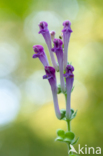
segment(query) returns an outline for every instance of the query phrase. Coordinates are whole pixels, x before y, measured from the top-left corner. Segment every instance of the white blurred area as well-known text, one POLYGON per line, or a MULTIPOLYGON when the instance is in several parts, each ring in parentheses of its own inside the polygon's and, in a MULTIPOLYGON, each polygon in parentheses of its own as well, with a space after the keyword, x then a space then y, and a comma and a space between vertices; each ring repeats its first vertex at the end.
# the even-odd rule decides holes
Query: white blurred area
POLYGON ((60 3, 58 8, 58 2, 56 1, 52 4, 56 7, 57 5, 57 9, 61 9, 61 14, 58 14, 56 10, 54 9, 56 8, 52 9, 56 11, 49 11, 49 9, 46 11, 42 10, 42 11, 35 12, 37 11, 32 12, 29 16, 26 17, 24 24, 24 30, 25 34, 29 40, 31 42, 35 42, 44 43, 44 41, 42 37, 38 33, 39 29, 38 25, 40 21, 45 21, 49 24, 48 25, 50 32, 51 30, 55 30, 57 34, 57 38, 61 33, 61 30, 62 24, 64 20, 70 20, 71 22, 76 19, 77 15, 78 15, 79 7, 77 0, 68 0, 64 1, 64 3, 60 3), (62 17, 61 15, 62 13, 62 17))
MULTIPOLYGON (((88 91, 86 86, 81 82, 75 79, 74 80, 74 85, 73 83, 74 88, 73 92, 71 94, 71 107, 75 110, 85 109, 84 108, 88 98, 88 91)), ((58 96, 58 100, 59 102, 60 108, 65 108, 65 99, 63 94, 59 94, 58 96)))
POLYGON ((16 85, 12 82, 10 80, 4 79, 0 79, 0 125, 3 125, 7 124, 12 121, 16 118, 19 112, 20 106, 20 102, 21 96, 20 91, 16 85))
MULTIPOLYGON (((59 9, 62 9, 60 14, 54 9, 53 13, 48 8, 46 12, 45 10, 35 11, 31 13, 25 18, 24 25, 24 32, 29 45, 33 43, 37 43, 40 44, 45 43, 45 42, 42 36, 38 34, 39 29, 38 25, 40 21, 45 21, 47 22, 49 26, 49 30, 55 30, 56 32, 56 37, 61 34, 62 26, 63 21, 69 19, 72 23, 74 20, 78 23, 74 25, 74 38, 72 33, 72 38, 75 39, 71 42, 70 41, 69 53, 68 58, 69 56, 69 61, 73 61, 73 64, 76 68, 75 72, 78 77, 83 75, 83 71, 87 71, 87 75, 90 71, 90 67, 91 63, 92 62, 88 63, 88 68, 86 68, 85 63, 85 58, 89 59, 88 58, 88 56, 90 51, 88 45, 86 48, 81 42, 79 43, 75 36, 79 37, 81 36, 77 34, 81 31, 83 31, 83 33, 87 33, 91 31, 93 20, 91 11, 89 11, 87 15, 87 12, 84 19, 84 22, 81 23, 77 16, 79 11, 79 6, 77 0, 67 0, 63 2, 65 3, 60 3, 60 5, 62 4, 59 9), (88 18, 88 16, 89 16, 91 20, 88 24, 88 28, 85 22, 87 22, 86 17, 88 18), (81 72, 78 72, 78 67, 81 67, 79 71, 81 72), (87 27, 84 32, 85 25, 87 27), (84 47, 84 49, 81 48, 84 47)), ((39 108, 40 107, 45 104, 50 103, 48 104, 53 104, 53 101, 51 89, 48 80, 43 80, 42 76, 46 74, 44 70, 38 70, 33 73, 33 74, 28 76, 28 74, 27 73, 26 81, 20 82, 21 90, 22 94, 23 92, 24 97, 22 97, 24 105, 23 106, 22 112, 27 112, 24 110, 27 110, 30 114, 35 108, 34 105, 39 108), (26 104, 28 105, 26 109, 26 104)), ((20 108, 20 98, 21 94, 19 88, 14 83, 9 80, 5 79, 1 79, 0 82, 0 125, 4 125, 14 120, 17 116, 19 112, 20 108)), ((0 45, 0 76, 1 78, 5 77, 6 78, 10 76, 10 78, 12 77, 11 73, 16 70, 19 64, 21 55, 19 45, 13 42, 1 42, 0 45)), ((88 97, 88 94, 86 86, 81 82, 75 80, 75 88, 72 94, 72 107, 76 109, 78 109, 82 108, 85 104, 88 97)), ((59 105, 63 104, 61 107, 65 108, 65 101, 64 97, 62 94, 58 95, 59 105)), ((60 81, 60 77, 58 72, 57 74, 57 78, 58 84, 60 81)), ((55 1, 55 6, 59 4, 55 1)), ((23 69, 26 70, 25 73, 29 72, 28 71, 27 69, 23 69)), ((23 58, 24 60, 24 55, 26 55, 26 53, 23 54, 23 58)), ((84 16, 84 15, 81 14, 81 16, 84 16)))
POLYGON ((19 62, 20 57, 19 54, 19 47, 16 43, 12 42, 13 43, 4 42, 2 43, 1 41, 0 46, 0 77, 6 76, 7 75, 14 71, 17 67, 19 62))
POLYGON ((74 85, 74 89, 71 95, 71 102, 72 108, 77 109, 77 110, 84 109, 84 107, 87 101, 88 97, 88 91, 85 85, 81 82, 77 80, 74 80, 74 84, 72 85, 74 85))
MULTIPOLYGON (((25 97, 26 98, 32 103, 35 105, 38 105, 38 107, 44 104, 50 104, 52 103, 53 105, 53 101, 52 92, 50 86, 50 85, 47 79, 44 79, 43 81, 43 75, 45 75, 45 71, 44 70, 41 70, 37 71, 29 77, 27 81, 24 83, 25 97)), ((85 105, 86 102, 88 98, 88 92, 86 87, 83 83, 78 81, 79 80, 75 80, 74 83, 74 89, 72 93, 72 100, 71 98, 72 107, 75 109, 82 109, 85 105), (79 100, 80 99, 82 100, 79 100)), ((65 99, 63 94, 59 94, 58 97, 58 101, 61 108, 65 108, 65 99)), ((59 85, 59 74, 57 74, 57 81, 59 85)))
POLYGON ((34 12, 29 15, 25 20, 24 25, 24 31, 27 37, 30 41, 31 42, 39 42, 39 44, 41 43, 45 43, 44 39, 42 38, 40 34, 38 34, 39 30, 39 29, 38 25, 40 21, 46 21, 48 24, 49 30, 55 30, 59 28, 63 21, 62 17, 57 14, 56 12, 46 11, 40 11, 38 12, 34 12))
POLYGON ((100 61, 102 61, 102 53, 103 45, 101 43, 97 42, 89 42, 88 44, 83 47, 79 53, 78 61, 78 65, 81 67, 80 71, 81 69, 80 73, 81 72, 85 75, 87 75, 91 73, 92 75, 96 75, 97 74, 103 70, 103 68, 101 64, 102 63, 97 63, 100 61), (96 56, 101 56, 99 57, 96 56))
POLYGON ((25 91, 25 95, 26 93, 25 97, 29 99, 29 101, 31 101, 33 103, 39 105, 37 106, 45 104, 52 101, 52 95, 50 86, 48 80, 46 79, 43 80, 43 75, 45 75, 45 71, 44 70, 40 70, 35 72, 33 72, 35 73, 31 75, 25 83, 24 85, 25 91))
POLYGON ((21 97, 19 88, 11 81, 6 77, 12 78, 10 74, 17 69, 20 60, 20 56, 19 51, 20 50, 19 45, 14 42, 15 41, 8 40, 8 42, 0 42, 0 79, 1 77, 0 82, 0 125, 4 125, 9 123, 10 122, 14 120, 19 112, 20 106, 20 99, 21 97))
POLYGON ((65 0, 67 1, 63 1, 65 2, 61 4, 65 6, 63 7, 62 5, 62 14, 65 16, 63 17, 67 17, 67 19, 69 19, 71 21, 75 20, 78 14, 79 8, 79 6, 77 0, 65 0))

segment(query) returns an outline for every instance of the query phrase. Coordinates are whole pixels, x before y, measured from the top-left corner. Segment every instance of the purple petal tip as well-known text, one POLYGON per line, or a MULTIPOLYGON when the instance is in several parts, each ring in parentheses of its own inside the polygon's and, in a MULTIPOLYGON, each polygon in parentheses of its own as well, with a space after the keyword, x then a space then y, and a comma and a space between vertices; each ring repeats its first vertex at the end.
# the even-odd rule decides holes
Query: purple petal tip
POLYGON ((43 79, 47 79, 47 75, 45 75, 44 74, 43 79))
POLYGON ((70 26, 71 24, 72 23, 68 20, 67 20, 63 22, 63 26, 70 26))
POLYGON ((39 45, 34 45, 33 48, 34 52, 38 53, 39 52, 43 52, 44 50, 43 46, 39 45))
POLYGON ((40 30, 38 33, 41 34, 39 33, 44 33, 48 31, 49 31, 48 28, 48 23, 44 21, 41 21, 38 26, 39 26, 40 30))
POLYGON ((68 20, 64 21, 63 24, 64 28, 63 28, 62 32, 69 32, 69 33, 73 32, 70 26, 71 26, 71 22, 68 20))
POLYGON ((52 51, 55 52, 58 50, 62 49, 62 45, 63 43, 61 39, 54 39, 53 44, 54 42, 54 48, 52 48, 52 51))
POLYGON ((32 58, 37 58, 38 56, 38 54, 33 54, 32 58))

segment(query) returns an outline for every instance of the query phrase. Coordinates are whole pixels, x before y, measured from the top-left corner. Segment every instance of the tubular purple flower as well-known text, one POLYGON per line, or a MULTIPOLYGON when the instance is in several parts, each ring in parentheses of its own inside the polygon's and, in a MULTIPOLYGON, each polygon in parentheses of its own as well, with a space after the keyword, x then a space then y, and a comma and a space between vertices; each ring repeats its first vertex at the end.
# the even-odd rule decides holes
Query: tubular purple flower
POLYGON ((52 42, 53 41, 55 37, 55 31, 51 31, 50 33, 51 37, 52 42))
POLYGON ((71 93, 73 85, 74 77, 73 73, 72 72, 74 71, 74 67, 71 65, 67 65, 66 70, 66 74, 65 72, 64 77, 66 78, 66 82, 67 96, 66 109, 66 118, 69 119, 71 114, 70 115, 71 111, 71 103, 70 105, 71 99, 71 93))
POLYGON ((39 35, 41 33, 43 36, 48 47, 51 59, 53 65, 56 70, 58 70, 58 66, 56 62, 55 58, 52 52, 51 51, 52 46, 51 43, 51 38, 50 33, 48 29, 48 25, 45 21, 41 21, 39 24, 39 29, 40 27, 39 35))
POLYGON ((43 79, 48 79, 48 80, 50 84, 53 96, 54 106, 56 115, 58 119, 61 119, 61 114, 59 108, 57 96, 57 89, 56 82, 55 69, 54 68, 50 66, 46 66, 45 69, 46 75, 43 76, 43 79))
POLYGON ((45 66, 49 66, 48 60, 46 54, 45 54, 43 46, 39 45, 35 45, 34 44, 33 49, 35 53, 35 55, 34 53, 32 57, 35 58, 39 58, 39 59, 42 63, 44 66, 45 68, 45 66))
POLYGON ((63 43, 62 40, 58 39, 54 39, 53 44, 54 42, 54 48, 52 48, 52 51, 56 53, 57 58, 59 65, 60 76, 61 88, 64 93, 65 91, 65 86, 63 74, 63 51, 62 47, 63 43))
POLYGON ((67 65, 68 53, 68 46, 70 38, 71 33, 72 31, 70 25, 71 27, 71 22, 68 20, 67 20, 63 22, 63 25, 64 27, 62 31, 63 32, 63 36, 64 48, 64 55, 63 59, 64 65, 64 71, 67 65))

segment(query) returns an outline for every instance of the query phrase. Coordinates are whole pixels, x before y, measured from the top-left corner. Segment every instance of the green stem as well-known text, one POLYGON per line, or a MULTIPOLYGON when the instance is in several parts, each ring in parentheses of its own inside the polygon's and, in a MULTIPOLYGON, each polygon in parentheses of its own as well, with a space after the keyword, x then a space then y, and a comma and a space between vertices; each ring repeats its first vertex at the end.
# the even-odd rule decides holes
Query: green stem
POLYGON ((67 93, 63 94, 65 95, 65 101, 67 101, 67 93))
POLYGON ((67 130, 70 131, 71 131, 71 124, 69 119, 67 122, 67 130))
MULTIPOLYGON (((70 131, 71 131, 71 125, 70 120, 67 120, 67 130, 70 131)), ((70 149, 70 144, 68 142, 67 146, 68 144, 68 153, 70 149)), ((68 155, 69 156, 69 152, 68 155)))
MULTIPOLYGON (((71 131, 71 121, 69 120, 67 120, 67 131, 71 131)), ((70 143, 67 143, 68 149, 68 153, 70 149, 70 143)), ((67 103, 67 94, 65 92, 64 96, 65 94, 65 100, 67 103)), ((69 156, 69 152, 68 155, 69 156)))
MULTIPOLYGON (((67 120, 67 131, 71 131, 71 124, 70 120, 67 120)), ((68 153, 69 151, 70 147, 70 145, 71 144, 67 143, 68 148, 68 153)), ((67 94, 63 94, 65 95, 65 99, 67 102, 67 94)), ((69 156, 69 152, 68 154, 68 156, 69 156)))

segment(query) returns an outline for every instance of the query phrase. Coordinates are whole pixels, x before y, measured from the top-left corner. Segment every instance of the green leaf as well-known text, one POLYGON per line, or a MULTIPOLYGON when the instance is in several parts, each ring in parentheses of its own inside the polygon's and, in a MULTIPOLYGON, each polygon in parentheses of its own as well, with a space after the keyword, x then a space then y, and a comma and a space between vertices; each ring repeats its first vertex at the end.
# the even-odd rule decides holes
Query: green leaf
POLYGON ((79 155, 71 154, 68 156, 77 156, 79 155))
POLYGON ((66 72, 66 70, 64 70, 63 73, 64 75, 66 72))
POLYGON ((71 109, 71 115, 75 112, 73 111, 75 110, 71 109))
POLYGON ((62 141, 63 142, 65 135, 65 134, 64 130, 60 129, 58 129, 57 132, 57 139, 56 137, 55 141, 62 141))
POLYGON ((66 138, 62 141, 65 142, 70 143, 70 145, 72 141, 68 138, 66 138))
POLYGON ((77 110, 73 113, 71 113, 71 115, 70 120, 71 120, 75 118, 77 114, 77 110))
POLYGON ((61 115, 61 119, 66 120, 66 110, 65 109, 61 109, 60 111, 61 115))
POLYGON ((64 130, 60 129, 57 130, 57 135, 60 137, 64 138, 65 134, 64 130))
POLYGON ((60 94, 61 92, 61 87, 60 83, 57 87, 57 94, 60 94))
POLYGON ((65 138, 67 138, 72 141, 74 140, 75 136, 76 135, 72 132, 66 132, 65 134, 65 138))
POLYGON ((63 141, 66 142, 70 143, 70 144, 74 141, 75 135, 73 132, 65 132, 65 137, 63 141))
POLYGON ((75 86, 73 86, 71 92, 73 91, 75 86))
POLYGON ((60 34, 59 39, 62 39, 62 36, 60 34))
POLYGON ((63 141, 63 138, 58 136, 55 140, 56 141, 63 141))
POLYGON ((77 114, 77 109, 73 115, 74 119, 75 118, 77 114))
POLYGON ((77 143, 79 139, 79 136, 76 140, 71 143, 73 145, 77 143))
POLYGON ((71 63, 67 62, 68 65, 71 63))

